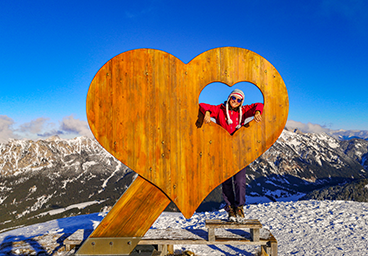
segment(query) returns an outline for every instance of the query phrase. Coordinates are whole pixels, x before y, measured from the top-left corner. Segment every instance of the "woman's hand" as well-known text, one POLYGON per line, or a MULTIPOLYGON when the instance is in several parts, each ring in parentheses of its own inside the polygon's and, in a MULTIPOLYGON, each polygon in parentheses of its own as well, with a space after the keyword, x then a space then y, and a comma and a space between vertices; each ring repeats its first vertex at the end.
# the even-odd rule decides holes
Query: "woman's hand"
POLYGON ((211 122, 210 113, 209 111, 206 111, 204 118, 204 123, 206 123, 206 124, 211 122))
POLYGON ((257 122, 261 122, 262 121, 262 117, 260 111, 256 111, 255 115, 254 116, 254 120, 257 122))

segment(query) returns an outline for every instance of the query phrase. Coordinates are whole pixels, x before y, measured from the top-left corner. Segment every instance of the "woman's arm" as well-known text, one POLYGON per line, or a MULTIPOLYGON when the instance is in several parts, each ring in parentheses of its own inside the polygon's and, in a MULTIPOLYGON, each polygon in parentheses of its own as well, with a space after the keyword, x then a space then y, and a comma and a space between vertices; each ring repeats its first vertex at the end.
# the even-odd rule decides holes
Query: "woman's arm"
POLYGON ((200 106, 200 110, 204 115, 204 123, 209 123, 211 121, 211 117, 216 118, 218 115, 219 110, 221 105, 218 105, 216 106, 204 103, 200 103, 199 106, 200 106))
POLYGON ((253 103, 255 104, 248 105, 244 105, 242 111, 243 109, 243 116, 244 120, 249 117, 254 116, 254 120, 257 122, 263 121, 262 120, 262 116, 261 116, 263 111, 263 107, 264 107, 263 103, 253 103))
POLYGON ((204 116, 204 121, 203 119, 204 123, 208 124, 206 123, 210 123, 211 119, 211 115, 210 111, 206 111, 206 112, 204 116))
POLYGON ((262 120, 261 112, 258 110, 257 109, 254 116, 254 120, 257 122, 261 122, 262 120))

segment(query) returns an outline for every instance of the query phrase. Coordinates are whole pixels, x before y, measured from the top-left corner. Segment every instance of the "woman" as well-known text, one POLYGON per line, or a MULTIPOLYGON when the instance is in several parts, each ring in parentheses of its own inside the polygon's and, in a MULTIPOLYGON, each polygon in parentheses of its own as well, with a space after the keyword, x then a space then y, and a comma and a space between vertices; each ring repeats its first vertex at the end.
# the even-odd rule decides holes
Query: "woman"
MULTIPOLYGON (((218 124, 227 130, 232 135, 242 126, 247 118, 254 116, 254 120, 258 122, 262 121, 263 103, 256 103, 249 105, 242 105, 245 97, 243 92, 238 89, 234 89, 230 94, 225 102, 219 105, 213 105, 202 103, 200 103, 200 110, 204 115, 204 123, 209 123, 213 117, 218 124)), ((226 204, 225 209, 228 214, 229 220, 234 221, 236 217, 244 217, 243 207, 245 203, 246 183, 245 168, 227 180, 222 185, 222 191, 224 200, 226 204), (232 179, 234 179, 235 193, 234 192, 232 179)))

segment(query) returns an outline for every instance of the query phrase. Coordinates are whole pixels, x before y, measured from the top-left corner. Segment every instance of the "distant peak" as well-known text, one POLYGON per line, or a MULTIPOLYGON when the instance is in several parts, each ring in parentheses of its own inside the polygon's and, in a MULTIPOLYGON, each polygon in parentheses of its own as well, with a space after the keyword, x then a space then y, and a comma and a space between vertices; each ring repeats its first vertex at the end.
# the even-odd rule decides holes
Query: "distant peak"
POLYGON ((60 137, 58 135, 54 135, 49 137, 45 140, 48 141, 53 141, 60 140, 60 137))
POLYGON ((297 127, 296 130, 295 128, 293 132, 297 134, 303 134, 302 130, 301 132, 297 127))

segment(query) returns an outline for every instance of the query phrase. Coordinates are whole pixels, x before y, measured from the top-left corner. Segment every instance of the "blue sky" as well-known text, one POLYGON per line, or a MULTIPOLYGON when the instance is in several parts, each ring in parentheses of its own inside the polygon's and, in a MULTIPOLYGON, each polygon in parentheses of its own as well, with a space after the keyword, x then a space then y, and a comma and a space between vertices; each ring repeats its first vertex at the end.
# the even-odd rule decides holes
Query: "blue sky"
MULTIPOLYGON (((0 84, 0 142, 13 138, 28 138, 35 139, 57 134, 63 137, 72 137, 89 134, 85 110, 85 102, 89 85, 97 71, 110 59, 123 52, 139 48, 153 48, 169 52, 186 63, 199 54, 213 48, 227 46, 242 47, 258 53, 272 63, 280 73, 286 84, 289 95, 289 120, 296 124, 313 124, 327 129, 368 130, 368 85, 367 81, 368 65, 368 1, 362 0, 341 1, 337 0, 304 1, 280 0, 197 1, 140 1, 38 1, 14 1, 0 1, 0 84)), ((221 103, 227 96, 227 92, 208 90, 208 95, 201 95, 199 99, 214 104, 221 103)), ((246 92, 248 100, 256 100, 260 97, 246 92)))

